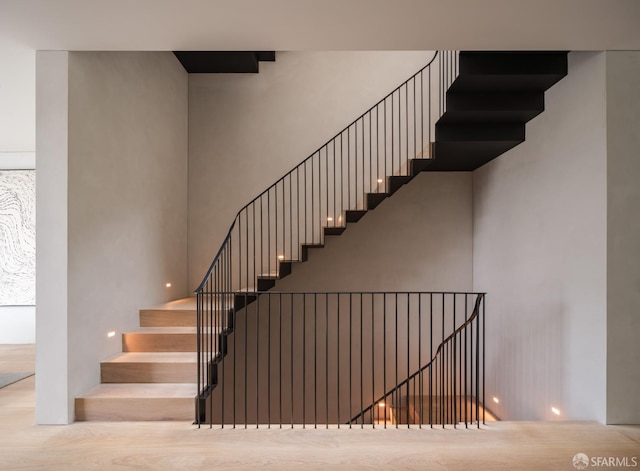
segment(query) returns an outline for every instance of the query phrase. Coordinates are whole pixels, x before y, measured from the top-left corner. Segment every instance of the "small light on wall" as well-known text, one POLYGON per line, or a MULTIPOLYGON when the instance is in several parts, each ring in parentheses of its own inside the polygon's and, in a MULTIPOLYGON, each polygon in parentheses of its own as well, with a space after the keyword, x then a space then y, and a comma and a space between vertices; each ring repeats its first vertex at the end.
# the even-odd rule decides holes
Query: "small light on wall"
POLYGON ((278 259, 280 260, 284 260, 284 255, 278 255, 278 259))
POLYGON ((164 285, 168 288, 169 288, 173 285, 170 283, 166 283, 166 285, 164 285))
POLYGON ((551 410, 554 414, 559 416, 560 414, 560 410, 555 407, 551 407, 551 410))
POLYGON ((499 404, 500 401, 499 400, 497 397, 493 397, 493 402, 497 404, 499 404))
POLYGON ((327 221, 333 221, 333 217, 329 217, 331 216, 327 217, 327 221))
POLYGON ((385 403, 384 402, 380 402, 376 405, 378 405, 378 407, 383 408, 385 407, 385 403))
POLYGON ((116 332, 115 331, 111 331, 107 333, 107 336, 110 338, 115 336, 116 332))
POLYGON ((384 180, 380 178, 378 179, 377 180, 378 183, 382 183, 383 181, 384 180))

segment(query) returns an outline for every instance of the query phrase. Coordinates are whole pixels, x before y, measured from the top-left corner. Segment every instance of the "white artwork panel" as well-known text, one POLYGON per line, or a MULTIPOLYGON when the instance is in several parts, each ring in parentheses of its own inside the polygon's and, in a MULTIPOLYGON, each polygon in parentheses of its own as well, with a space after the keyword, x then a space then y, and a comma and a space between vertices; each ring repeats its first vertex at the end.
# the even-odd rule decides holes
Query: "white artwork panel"
POLYGON ((0 305, 35 305, 35 170, 2 170, 0 174, 0 305))

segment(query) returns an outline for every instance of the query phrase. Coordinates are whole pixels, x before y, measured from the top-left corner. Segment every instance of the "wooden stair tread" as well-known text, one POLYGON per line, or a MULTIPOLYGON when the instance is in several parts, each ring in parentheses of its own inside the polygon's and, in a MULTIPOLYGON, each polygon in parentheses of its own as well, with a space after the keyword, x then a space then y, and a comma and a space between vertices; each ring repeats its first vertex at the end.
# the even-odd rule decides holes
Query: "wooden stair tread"
POLYGON ((182 298, 165 303, 150 307, 142 310, 166 310, 193 311, 197 309, 197 298, 194 296, 190 297, 182 298))
POLYGON ((188 364, 197 362, 197 353, 193 352, 126 352, 101 363, 183 363, 188 364))
POLYGON ((117 399, 140 398, 181 398, 193 400, 196 396, 197 387, 195 383, 102 383, 93 388, 86 394, 78 398, 81 399, 117 399))

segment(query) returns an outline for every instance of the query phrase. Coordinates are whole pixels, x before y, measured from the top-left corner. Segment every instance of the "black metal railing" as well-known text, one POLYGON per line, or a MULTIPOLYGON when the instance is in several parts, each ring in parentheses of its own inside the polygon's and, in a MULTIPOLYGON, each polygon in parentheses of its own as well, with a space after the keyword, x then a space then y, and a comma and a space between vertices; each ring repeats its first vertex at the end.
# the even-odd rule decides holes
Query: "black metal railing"
MULTIPOLYGON (((435 123, 446 109, 445 93, 458 73, 457 51, 442 51, 434 54, 429 63, 246 205, 238 212, 206 275, 196 291, 198 310, 198 395, 203 399, 209 396, 215 385, 210 365, 223 359, 218 343, 222 340, 218 333, 231 329, 225 313, 230 312, 234 299, 233 294, 241 292, 252 293, 263 292, 273 287, 276 280, 289 274, 293 263, 306 260, 309 248, 322 246, 325 235, 340 233, 348 222, 355 221, 390 193, 395 185, 409 179, 432 158, 431 152, 435 123)), ((254 293, 245 297, 247 304, 257 299, 254 293)))
POLYGON ((222 426, 313 427, 378 425, 468 423, 481 420, 479 412, 483 399, 484 295, 480 293, 368 292, 266 292, 262 293, 223 293, 236 305, 218 319, 226 329, 211 337, 212 347, 220 349, 208 367, 214 387, 206 397, 198 401, 198 422, 222 426), (422 406, 425 401, 443 404, 439 408, 422 406))
MULTIPOLYGON (((479 429, 481 422, 485 424, 486 412, 484 404, 484 293, 475 294, 475 302, 471 315, 467 315, 468 293, 464 293, 464 322, 439 344, 435 353, 429 362, 387 391, 358 414, 351 418, 350 423, 364 423, 368 415, 372 423, 378 422, 386 427, 388 422, 397 427, 401 424, 412 425, 429 425, 440 424, 444 428, 446 424, 458 425, 464 423, 465 427, 474 422, 479 429)), ((453 322, 455 326, 456 310, 456 295, 453 299, 453 322)), ((443 312, 445 300, 443 296, 442 302, 443 312)), ((444 311, 441 321, 444 325, 444 311)), ((433 313, 429 312, 430 322, 433 313)))

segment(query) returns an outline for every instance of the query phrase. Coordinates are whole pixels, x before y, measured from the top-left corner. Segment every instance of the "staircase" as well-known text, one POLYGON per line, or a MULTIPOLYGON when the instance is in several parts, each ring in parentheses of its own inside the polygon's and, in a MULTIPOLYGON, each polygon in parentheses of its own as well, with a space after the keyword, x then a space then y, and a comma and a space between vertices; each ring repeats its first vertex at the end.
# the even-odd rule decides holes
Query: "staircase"
POLYGON ((140 329, 122 334, 123 353, 101 363, 101 383, 86 394, 75 399, 76 421, 96 420, 123 420, 132 421, 155 420, 193 420, 197 373, 197 360, 196 307, 194 298, 186 298, 153 308, 140 310, 140 329))
MULTIPOLYGON (((439 53, 424 67, 240 210, 197 291, 197 309, 192 300, 188 309, 165 309, 141 311, 141 330, 123 335, 124 354, 101 364, 103 384, 75 402, 78 420, 118 419, 133 420, 192 419, 196 392, 198 396, 196 421, 202 422, 212 415, 207 412, 233 339, 237 321, 263 294, 277 286, 278 280, 295 274, 295 266, 308 260, 309 252, 322 249, 327 237, 337 237, 422 172, 455 171, 474 171, 525 140, 525 124, 544 110, 544 92, 567 74, 567 52, 459 52, 444 51, 439 53)), ((364 411, 360 409, 351 411, 350 418, 364 411)))

